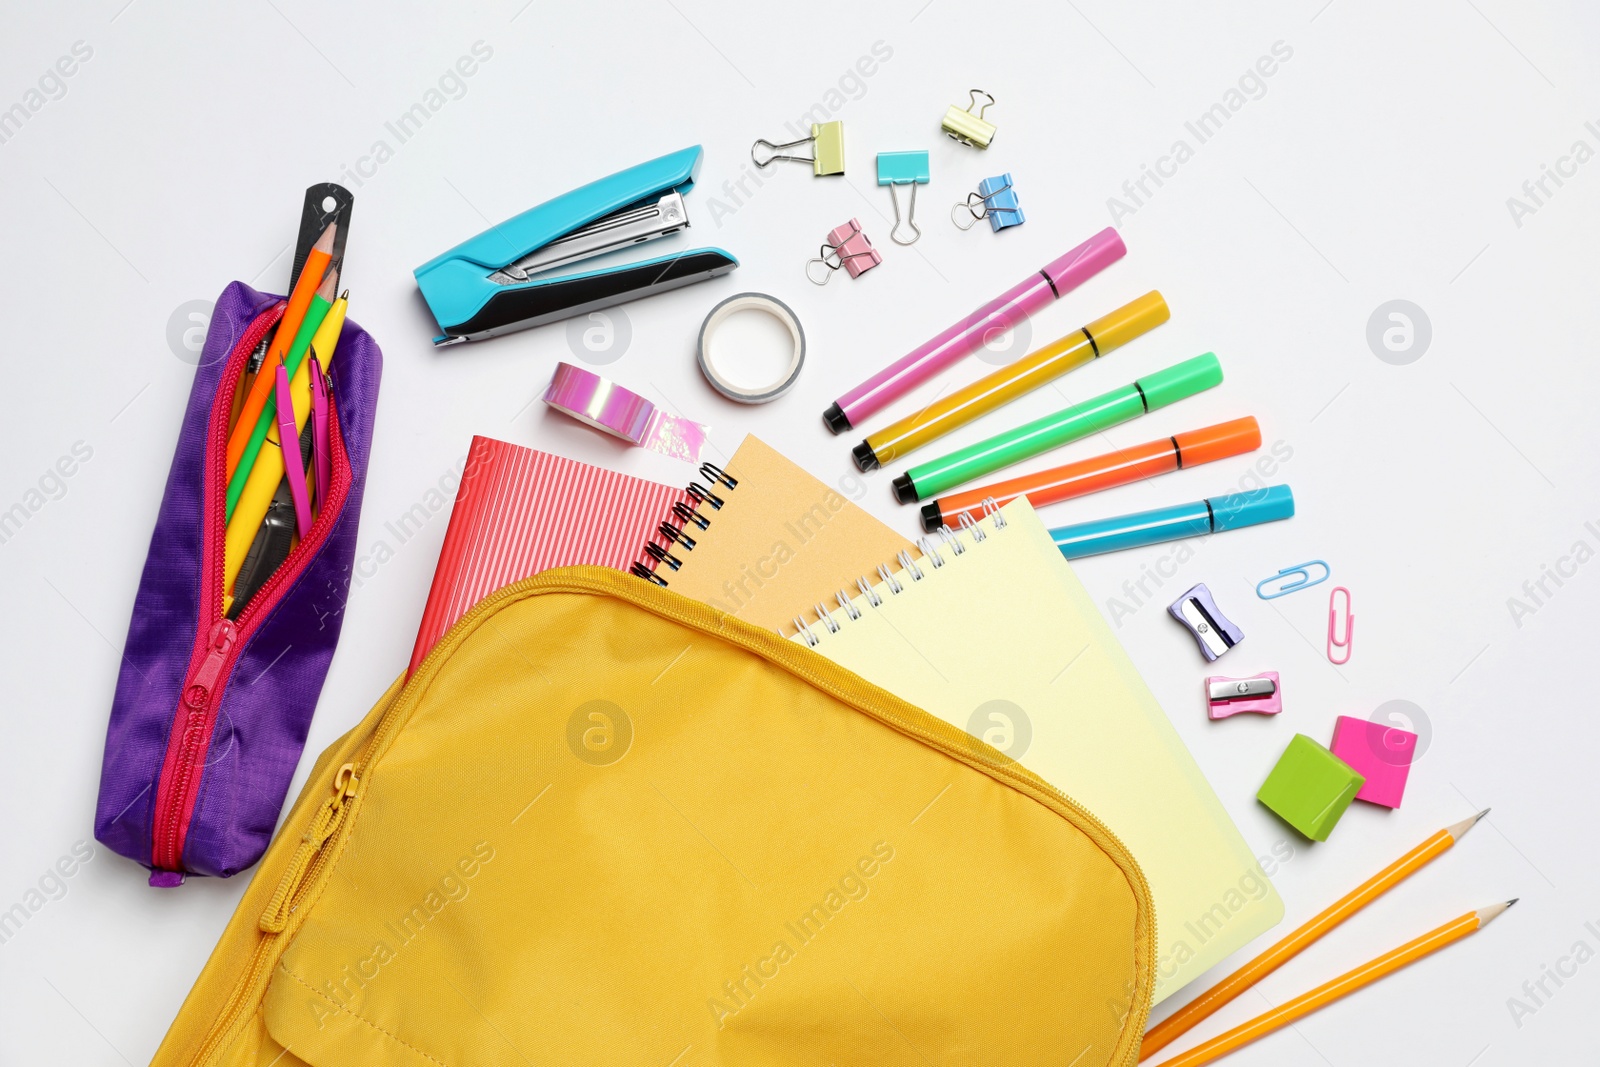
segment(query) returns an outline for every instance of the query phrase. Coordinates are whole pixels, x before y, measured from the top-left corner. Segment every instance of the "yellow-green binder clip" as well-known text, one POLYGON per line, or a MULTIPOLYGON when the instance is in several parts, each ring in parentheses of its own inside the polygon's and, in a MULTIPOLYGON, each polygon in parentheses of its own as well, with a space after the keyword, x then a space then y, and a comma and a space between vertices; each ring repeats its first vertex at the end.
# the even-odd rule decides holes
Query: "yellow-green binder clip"
POLYGON ((957 105, 951 105, 947 110, 941 125, 942 130, 952 139, 967 146, 985 149, 989 147, 997 131, 996 126, 983 118, 984 111, 995 103, 994 97, 982 89, 971 89, 969 93, 969 106, 964 110, 957 105), (977 105, 981 96, 985 101, 981 108, 977 105))
POLYGON ((814 176, 843 175, 845 169, 842 120, 810 124, 810 136, 782 144, 776 144, 761 138, 752 145, 751 158, 757 167, 763 169, 778 160, 812 163, 814 176), (786 154, 782 150, 807 144, 812 145, 813 156, 786 154), (757 150, 764 147, 769 154, 764 160, 757 155, 757 150))

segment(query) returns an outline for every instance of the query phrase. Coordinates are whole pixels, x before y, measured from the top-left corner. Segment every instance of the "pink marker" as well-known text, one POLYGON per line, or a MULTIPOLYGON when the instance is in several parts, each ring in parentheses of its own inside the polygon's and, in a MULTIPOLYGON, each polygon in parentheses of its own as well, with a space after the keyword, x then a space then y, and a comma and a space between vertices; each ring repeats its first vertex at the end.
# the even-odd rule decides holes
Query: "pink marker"
POLYGON ((309 357, 312 397, 311 417, 313 421, 313 466, 315 478, 316 504, 319 511, 326 504, 331 484, 331 462, 328 393, 320 362, 313 349, 309 357))
POLYGON ((969 315, 840 397, 824 412, 824 422, 835 435, 851 429, 904 394, 981 347, 1000 333, 1010 330, 1037 310, 1075 288, 1124 255, 1126 248, 1114 228, 1108 227, 969 315))
POLYGON ((298 535, 303 539, 309 531, 312 521, 299 440, 299 431, 296 425, 287 370, 281 361, 276 368, 275 392, 280 446, 284 456, 285 477, 289 487, 296 517, 298 535))

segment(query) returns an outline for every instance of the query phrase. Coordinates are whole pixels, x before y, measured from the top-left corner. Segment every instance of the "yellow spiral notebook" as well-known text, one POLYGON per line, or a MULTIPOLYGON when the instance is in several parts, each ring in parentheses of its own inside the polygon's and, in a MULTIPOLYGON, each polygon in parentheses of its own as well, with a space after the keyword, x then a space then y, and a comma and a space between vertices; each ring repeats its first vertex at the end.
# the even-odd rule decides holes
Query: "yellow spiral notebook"
POLYGON ((1157 920, 1157 1002, 1282 920, 1283 903, 1187 749, 1025 498, 1019 498, 967 529, 932 542, 932 554, 852 588, 850 597, 793 638, 896 695, 990 743, 1094 813, 1126 844, 1150 882, 1157 920))

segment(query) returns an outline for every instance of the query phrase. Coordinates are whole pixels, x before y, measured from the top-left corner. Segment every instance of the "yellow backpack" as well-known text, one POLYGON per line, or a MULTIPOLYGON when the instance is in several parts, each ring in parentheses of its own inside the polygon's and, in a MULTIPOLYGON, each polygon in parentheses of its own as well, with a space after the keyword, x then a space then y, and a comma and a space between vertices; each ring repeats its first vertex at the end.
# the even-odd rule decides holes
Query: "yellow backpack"
POLYGON ((1152 990, 1154 927, 1148 888, 1134 860, 1097 819, 1007 757, 796 644, 704 605, 618 572, 587 567, 551 571, 495 593, 452 629, 407 683, 396 682, 358 726, 323 754, 153 1062, 182 1067, 421 1067, 550 1064, 650 1065, 1126 1065, 1135 1063, 1152 990))

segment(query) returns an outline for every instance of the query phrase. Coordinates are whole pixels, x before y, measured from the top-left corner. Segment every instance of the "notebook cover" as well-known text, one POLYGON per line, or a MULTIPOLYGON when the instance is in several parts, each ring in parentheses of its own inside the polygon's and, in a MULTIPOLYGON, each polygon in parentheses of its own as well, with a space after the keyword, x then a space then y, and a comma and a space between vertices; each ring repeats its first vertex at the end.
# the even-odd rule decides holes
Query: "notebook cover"
POLYGON ((785 634, 795 633, 794 616, 816 620, 814 605, 833 598, 842 585, 854 589, 857 577, 873 575, 881 562, 894 560, 902 549, 918 553, 911 543, 751 434, 745 438, 725 469, 738 483, 735 488, 712 487, 725 504, 719 510, 702 503, 698 509, 712 523, 704 532, 688 531, 697 539, 693 551, 672 550, 683 562, 677 572, 661 565, 656 572, 672 590, 699 600, 760 626, 785 634))
POLYGON ((817 650, 833 661, 995 746, 1098 816, 1128 846, 1150 883, 1157 919, 1157 1002, 1282 920, 1281 900, 1179 736, 1024 497, 1003 507, 1004 528, 988 517, 979 524, 985 541, 960 533, 964 554, 940 547, 941 567, 923 560, 921 581, 897 568, 898 595, 881 582, 873 588, 880 606, 855 596, 856 617, 841 609, 810 629, 817 650))
POLYGON ((490 438, 474 436, 407 672, 414 671, 439 638, 489 592, 553 567, 586 564, 625 569, 641 557, 657 526, 670 516, 673 503, 689 499, 681 489, 490 438))

